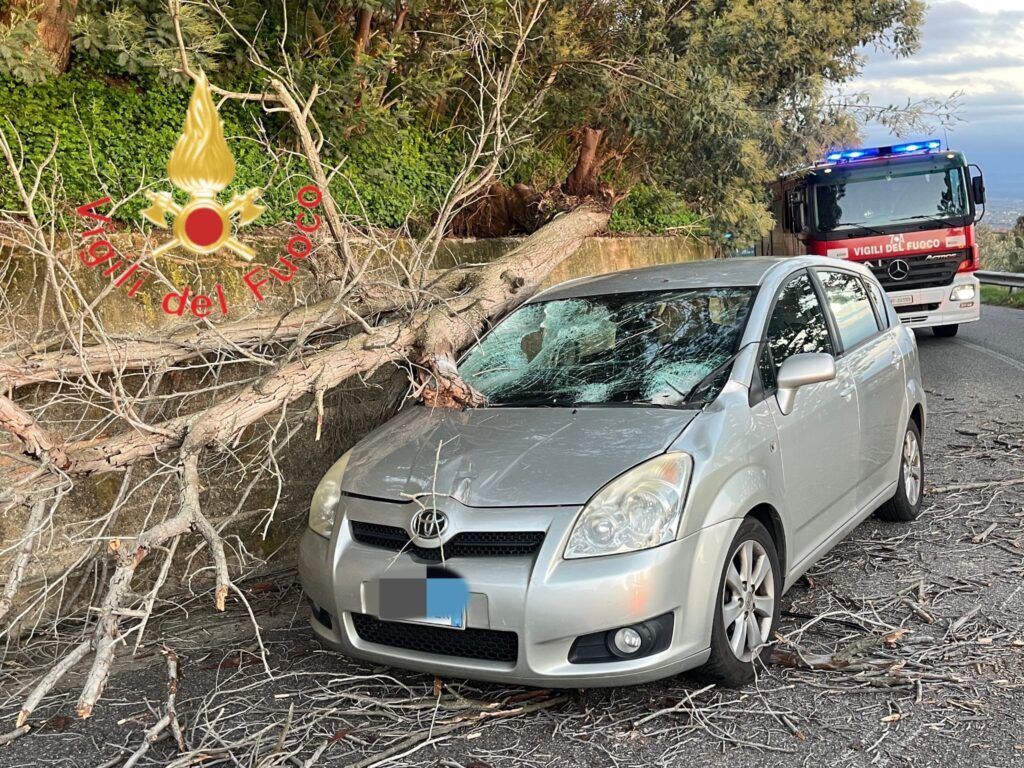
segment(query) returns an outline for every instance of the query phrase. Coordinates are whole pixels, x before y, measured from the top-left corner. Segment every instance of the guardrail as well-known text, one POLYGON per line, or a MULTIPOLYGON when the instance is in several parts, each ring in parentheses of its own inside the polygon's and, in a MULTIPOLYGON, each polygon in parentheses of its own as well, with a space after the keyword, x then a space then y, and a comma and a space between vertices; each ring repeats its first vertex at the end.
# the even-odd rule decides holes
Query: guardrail
POLYGON ((984 271, 978 270, 974 274, 982 284, 1001 286, 1009 288, 1011 294, 1017 289, 1024 289, 1024 273, 1012 273, 1006 272, 984 271))

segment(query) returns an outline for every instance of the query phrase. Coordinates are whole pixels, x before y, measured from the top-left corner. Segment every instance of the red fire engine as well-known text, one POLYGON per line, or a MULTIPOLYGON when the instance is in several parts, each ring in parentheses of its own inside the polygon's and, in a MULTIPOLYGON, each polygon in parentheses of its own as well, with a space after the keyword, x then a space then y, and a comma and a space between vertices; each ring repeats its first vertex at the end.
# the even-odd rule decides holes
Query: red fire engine
POLYGON ((783 176, 773 186, 776 227, 754 250, 763 255, 817 255, 853 260, 866 264, 881 282, 903 323, 916 327, 931 327, 938 336, 954 336, 960 324, 980 319, 980 288, 973 273, 979 266, 974 224, 984 214, 985 188, 979 167, 967 163, 962 153, 943 149, 940 140, 931 140, 890 146, 835 151, 814 166, 783 176))

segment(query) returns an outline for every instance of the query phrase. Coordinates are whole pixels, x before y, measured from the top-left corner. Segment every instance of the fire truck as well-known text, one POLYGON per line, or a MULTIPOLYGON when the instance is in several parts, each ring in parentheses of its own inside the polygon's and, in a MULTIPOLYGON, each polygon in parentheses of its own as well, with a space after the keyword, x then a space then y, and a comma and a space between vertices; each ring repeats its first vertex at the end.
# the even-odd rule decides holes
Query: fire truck
POLYGON ((975 223, 984 215, 985 187, 979 166, 968 163, 962 153, 942 148, 942 142, 934 139, 890 146, 839 150, 829 153, 822 162, 783 176, 772 186, 775 229, 754 248, 759 255, 818 255, 856 261, 867 265, 882 284, 903 323, 915 327, 931 327, 937 336, 954 337, 960 324, 980 319, 980 286, 973 273, 978 267, 978 248, 975 237, 975 223))

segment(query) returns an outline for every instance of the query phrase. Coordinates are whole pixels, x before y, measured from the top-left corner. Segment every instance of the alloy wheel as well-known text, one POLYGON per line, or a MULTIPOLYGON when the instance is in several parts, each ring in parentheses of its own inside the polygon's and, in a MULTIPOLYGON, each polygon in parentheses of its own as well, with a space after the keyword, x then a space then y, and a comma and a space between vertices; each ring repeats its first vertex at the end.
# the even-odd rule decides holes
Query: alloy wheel
POLYGON ((734 654, 740 661, 749 662, 756 656, 761 646, 769 641, 775 605, 775 582, 770 559, 762 544, 754 540, 745 540, 737 547, 726 570, 726 577, 722 599, 722 615, 729 646, 734 654))
POLYGON ((921 491, 923 474, 920 445, 917 437, 912 430, 908 430, 904 440, 902 456, 902 464, 904 483, 904 488, 907 502, 913 507, 917 505, 921 491))

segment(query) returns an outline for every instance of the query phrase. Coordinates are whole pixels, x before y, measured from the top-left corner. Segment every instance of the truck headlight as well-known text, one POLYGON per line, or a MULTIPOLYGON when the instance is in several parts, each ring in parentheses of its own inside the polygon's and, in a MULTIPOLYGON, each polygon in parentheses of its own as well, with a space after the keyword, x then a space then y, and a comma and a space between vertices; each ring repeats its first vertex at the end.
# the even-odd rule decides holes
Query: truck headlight
POLYGON ((318 485, 313 495, 310 507, 308 522, 309 527, 317 534, 329 538, 333 529, 336 513, 341 497, 341 488, 344 472, 352 451, 348 451, 328 470, 318 485))
POLYGON ((655 547, 675 539, 692 471, 692 459, 688 454, 677 452, 656 457, 628 471, 601 489, 585 506, 578 516, 564 554, 565 559, 584 558, 628 552, 655 547))
POLYGON ((950 295, 950 300, 955 301, 967 301, 975 298, 975 288, 973 284, 965 284, 954 287, 950 295))

